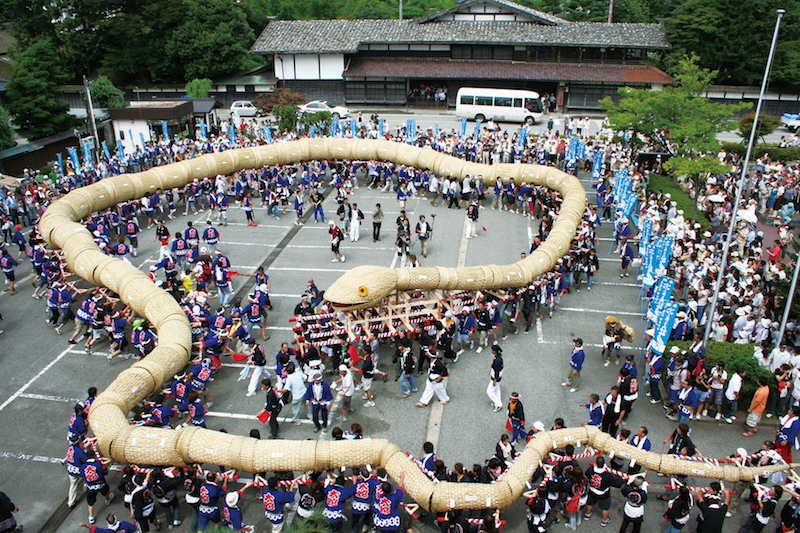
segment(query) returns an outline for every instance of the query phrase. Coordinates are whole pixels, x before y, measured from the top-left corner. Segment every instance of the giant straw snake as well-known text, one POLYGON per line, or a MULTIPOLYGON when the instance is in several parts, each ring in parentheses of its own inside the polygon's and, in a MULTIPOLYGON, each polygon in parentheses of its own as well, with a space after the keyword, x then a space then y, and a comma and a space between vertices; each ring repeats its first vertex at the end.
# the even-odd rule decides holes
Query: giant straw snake
POLYGON ((90 232, 79 222, 90 214, 155 191, 181 187, 194 180, 244 169, 326 159, 357 160, 375 159, 428 169, 447 177, 481 176, 490 184, 498 177, 542 185, 559 191, 563 199, 561 210, 546 242, 527 258, 510 265, 487 265, 463 268, 428 267, 410 270, 363 266, 348 271, 327 290, 324 297, 342 309, 355 309, 374 306, 395 289, 493 289, 522 286, 549 270, 567 250, 585 210, 586 192, 576 179, 552 167, 512 164, 483 165, 467 162, 427 148, 422 149, 389 141, 329 138, 314 138, 210 154, 135 174, 122 174, 76 190, 49 206, 39 222, 40 233, 51 247, 63 249, 70 271, 95 285, 107 287, 157 328, 159 344, 149 355, 124 371, 97 397, 88 417, 102 454, 120 463, 181 466, 198 463, 225 465, 240 471, 259 472, 282 470, 306 471, 337 468, 343 465, 382 465, 395 480, 404 470, 407 493, 424 508, 441 511, 451 508, 505 508, 522 493, 534 470, 552 449, 579 443, 624 457, 632 457, 649 469, 731 481, 752 479, 761 472, 781 470, 789 466, 749 468, 688 461, 642 450, 611 438, 594 428, 575 428, 537 434, 499 481, 491 484, 433 483, 397 446, 382 438, 347 442, 260 440, 194 427, 167 429, 131 426, 126 417, 133 407, 156 390, 189 362, 192 338, 190 324, 174 298, 153 284, 146 274, 120 259, 107 256, 98 249, 90 232))

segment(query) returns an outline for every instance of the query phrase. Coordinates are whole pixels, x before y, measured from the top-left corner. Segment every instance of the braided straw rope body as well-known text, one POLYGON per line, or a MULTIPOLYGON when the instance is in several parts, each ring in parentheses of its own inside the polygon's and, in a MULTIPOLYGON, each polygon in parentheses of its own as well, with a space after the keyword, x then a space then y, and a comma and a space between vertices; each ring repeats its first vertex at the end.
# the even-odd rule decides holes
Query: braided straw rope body
MULTIPOLYGON (((380 271, 378 285, 366 287, 370 300, 352 301, 347 293, 341 303, 365 307, 381 292, 409 288, 475 289, 520 286, 550 269, 557 258, 566 253, 576 227, 584 212, 585 194, 578 181, 555 169, 528 165, 476 165, 427 149, 421 149, 387 141, 322 138, 233 150, 212 154, 136 174, 120 175, 74 191, 49 206, 38 225, 42 236, 54 248, 63 249, 70 271, 93 284, 109 288, 158 329, 158 346, 145 358, 121 373, 95 401, 88 417, 102 454, 120 463, 181 466, 197 463, 222 464, 246 472, 331 469, 346 465, 382 465, 394 479, 404 470, 407 493, 424 508, 443 512, 452 506, 462 508, 507 508, 521 494, 528 479, 549 451, 569 444, 586 443, 598 449, 638 458, 639 463, 668 474, 682 473, 731 481, 750 480, 763 471, 779 470, 783 467, 742 468, 684 461, 643 451, 615 440, 593 428, 576 428, 536 434, 518 459, 498 482, 491 484, 434 484, 397 446, 384 439, 333 442, 321 441, 265 441, 192 427, 177 430, 131 426, 127 419, 129 411, 190 361, 191 326, 175 300, 153 284, 145 274, 121 260, 104 255, 95 245, 90 232, 78 221, 93 213, 157 190, 184 186, 193 179, 231 173, 242 169, 320 159, 377 159, 425 168, 450 176, 481 175, 489 182, 497 176, 546 185, 560 191, 564 199, 561 212, 548 240, 527 260, 503 267, 493 265, 461 269, 427 268, 411 277, 376 267, 357 267, 356 272, 380 271)), ((361 278, 355 288, 370 282, 372 278, 361 278)), ((352 286, 344 286, 344 292, 352 291, 352 286)))

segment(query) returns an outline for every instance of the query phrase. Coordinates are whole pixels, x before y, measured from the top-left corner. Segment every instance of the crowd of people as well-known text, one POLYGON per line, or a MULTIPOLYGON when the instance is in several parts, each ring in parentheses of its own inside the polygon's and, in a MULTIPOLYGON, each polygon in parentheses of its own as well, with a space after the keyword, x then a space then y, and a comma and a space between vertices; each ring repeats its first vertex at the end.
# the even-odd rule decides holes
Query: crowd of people
MULTIPOLYGON (((718 309, 707 309, 714 281, 719 272, 724 229, 732 211, 734 173, 686 186, 710 221, 709 229, 685 216, 668 194, 648 190, 648 172, 636 172, 636 146, 603 139, 589 140, 584 160, 567 160, 567 138, 550 128, 540 134, 484 130, 479 138, 460 138, 454 131, 435 133, 419 128, 415 142, 471 161, 550 164, 571 172, 590 168, 595 150, 604 150, 605 163, 573 245, 553 270, 525 287, 478 296, 475 303, 430 319, 394 338, 396 378, 405 397, 419 391, 414 376, 428 372, 417 406, 426 407, 435 395, 445 405, 448 369, 467 350, 493 352, 487 394, 495 411, 503 409, 499 388, 503 369, 501 341, 521 331, 526 334, 535 318, 554 313, 563 294, 590 288, 598 269, 596 230, 607 220, 618 239, 624 277, 634 255, 633 221, 614 214, 615 171, 626 167, 633 172, 632 191, 641 194, 637 221, 653 220, 653 234, 675 236, 668 275, 677 280, 673 298, 682 304, 672 338, 695 341, 689 350, 672 351, 666 363, 650 353, 646 372, 651 402, 663 401, 666 416, 680 424, 668 441, 672 455, 696 456, 688 423, 704 416, 734 422, 745 371, 706 363, 700 330, 711 319, 714 342, 756 343, 758 362, 776 376, 777 388, 762 384, 745 421, 744 433, 755 434, 762 415, 782 417, 771 452, 753 458, 744 453, 736 460, 789 461, 800 424, 800 385, 797 325, 791 321, 783 339, 776 338, 782 305, 776 283, 788 277, 785 253, 793 237, 784 207, 797 203, 796 169, 764 160, 749 180, 742 210, 780 216, 781 237, 771 249, 752 222, 740 222, 718 309)), ((149 229, 160 248, 158 261, 149 268, 152 278, 179 301, 193 325, 194 361, 161 392, 146 400, 132 422, 168 428, 183 424, 205 427, 210 385, 224 355, 243 354, 252 372, 246 394, 253 397, 261 387, 271 437, 280 438, 279 414, 291 404, 290 422, 299 423, 304 405, 316 432, 327 432, 331 414, 346 422, 356 390, 362 391, 367 409, 375 404, 374 377, 388 378, 378 367, 381 328, 366 332, 367 341, 354 344, 338 334, 344 318, 328 308, 312 279, 294 313, 298 319, 293 346, 285 342, 275 357, 275 370, 251 332, 257 325, 265 341, 272 283, 266 271, 255 272, 253 290, 235 302, 231 278, 237 274, 220 248, 220 228, 227 225, 228 209, 240 207, 251 225, 257 225, 252 203, 259 198, 269 217, 293 216, 300 225, 312 209, 315 222, 326 223, 321 187, 331 185, 338 209, 327 215, 335 261, 346 261, 340 247, 345 240, 358 241, 365 212, 373 220, 373 242, 380 240, 383 209, 362 210, 348 198, 359 183, 393 195, 401 208, 414 195, 445 202, 477 221, 481 209, 488 207, 541 220, 528 254, 545 241, 560 208, 560 196, 547 188, 498 180, 488 188, 479 175, 459 181, 410 167, 377 161, 326 161, 240 171, 233 175, 197 180, 181 189, 158 191, 84 220, 102 251, 130 262, 149 229), (166 223, 181 215, 207 213, 205 227, 197 228, 189 220, 181 231, 167 230, 166 223)), ((26 238, 22 228, 33 225, 50 202, 73 189, 122 172, 132 172, 230 148, 230 136, 223 130, 219 136, 149 143, 134 152, 75 169, 70 160, 47 176, 34 172, 17 191, 3 191, 3 232, 6 244, 0 262, 12 293, 16 291, 14 269, 28 259, 36 275, 32 297, 47 300, 48 323, 59 334, 74 321, 70 343, 83 342, 87 352, 108 340, 108 361, 118 356, 144 358, 159 342, 155 330, 106 289, 83 289, 70 274, 60 254, 47 248, 35 229, 26 238)), ((625 501, 622 530, 641 527, 648 487, 636 467, 598 458, 584 469, 566 448, 564 458, 539 473, 543 483, 528 502, 530 531, 543 531, 565 511, 568 527, 574 528, 598 506, 607 524, 610 488, 620 488, 625 501)), ((299 487, 299 497, 285 490, 289 476, 279 473, 267 480, 261 498, 274 531, 281 531, 286 505, 297 499, 297 515, 319 505, 334 529, 342 527, 345 500, 352 498, 352 524, 369 523, 382 532, 400 529, 402 482, 394 489, 384 473, 356 470, 349 482, 335 471, 325 483, 317 472, 299 487), (359 485, 369 486, 366 497, 357 497, 359 485)), ((143 533, 158 524, 155 500, 162 506, 168 526, 180 525, 176 489, 183 485, 198 528, 223 518, 237 531, 244 525, 239 504, 246 488, 228 492, 223 474, 153 470, 146 473, 128 470, 119 486, 134 519, 143 533)), ((451 471, 426 448, 421 466, 438 480, 495 482, 517 454, 515 447, 545 428, 540 421, 526 428, 521 398, 513 392, 507 407, 510 432, 499 439, 494 457, 468 471, 458 462, 451 471)), ((90 529, 94 528, 97 493, 111 502, 106 461, 87 443, 89 401, 77 406, 70 423, 70 505, 75 505, 80 481, 86 485, 90 529)), ((619 370, 619 382, 606 396, 589 395, 587 422, 642 449, 649 449, 646 427, 632 435, 624 426, 638 395, 638 368, 628 357, 619 370)), ((669 500, 670 527, 680 531, 695 505, 709 524, 737 508, 721 486, 694 494, 687 479, 669 500)), ((398 253, 407 267, 418 266, 411 244, 416 236, 423 258, 433 224, 421 218, 415 229, 403 212, 396 220, 398 253)), ((745 532, 767 523, 782 488, 752 489, 756 508, 745 532)), ((238 124, 237 147, 266 142, 256 122, 238 124)), ((576 338, 566 388, 579 391, 583 341, 576 338)), ((441 517, 443 532, 469 528, 466 513, 453 512, 441 517)), ((378 116, 358 123, 358 136, 378 138, 378 116)), ((783 486, 793 497, 783 522, 796 522, 796 485, 783 486)), ((384 137, 404 143, 408 136, 402 124, 384 137)), ((494 531, 494 517, 475 517, 481 531, 494 531)), ((109 530, 128 530, 130 523, 108 516, 109 530)), ((615 348, 617 365, 621 361, 616 339, 608 348, 607 365, 615 348)), ((573 120, 569 132, 583 136, 582 121, 573 120)), ((295 138, 295 132, 276 136, 276 142, 295 138)))

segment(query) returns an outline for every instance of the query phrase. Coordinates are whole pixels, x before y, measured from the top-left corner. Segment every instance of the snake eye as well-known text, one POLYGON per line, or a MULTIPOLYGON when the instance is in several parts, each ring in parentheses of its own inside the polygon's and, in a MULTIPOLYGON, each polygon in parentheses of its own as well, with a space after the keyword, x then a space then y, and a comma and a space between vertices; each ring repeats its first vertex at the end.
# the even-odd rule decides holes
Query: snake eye
POLYGON ((358 288, 358 292, 360 296, 366 296, 368 293, 368 288, 365 286, 361 286, 358 288))

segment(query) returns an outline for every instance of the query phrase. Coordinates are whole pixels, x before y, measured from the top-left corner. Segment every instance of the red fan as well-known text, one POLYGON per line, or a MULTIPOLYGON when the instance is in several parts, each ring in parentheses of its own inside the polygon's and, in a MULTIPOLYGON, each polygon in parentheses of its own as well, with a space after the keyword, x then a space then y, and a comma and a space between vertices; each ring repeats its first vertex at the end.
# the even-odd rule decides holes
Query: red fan
POLYGON ((266 410, 261 412, 261 413, 257 415, 257 419, 262 423, 265 424, 269 421, 270 417, 270 413, 266 410))

